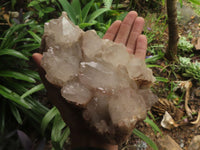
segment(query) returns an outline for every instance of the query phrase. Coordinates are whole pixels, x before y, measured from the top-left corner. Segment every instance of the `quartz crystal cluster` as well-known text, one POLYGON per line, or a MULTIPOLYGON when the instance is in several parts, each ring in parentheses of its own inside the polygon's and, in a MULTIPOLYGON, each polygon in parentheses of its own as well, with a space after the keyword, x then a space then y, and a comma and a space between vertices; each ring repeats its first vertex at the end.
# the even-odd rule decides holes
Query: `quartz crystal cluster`
POLYGON ((125 46, 122 44, 118 44, 108 40, 99 38, 95 31, 91 30, 84 32, 79 27, 74 25, 68 18, 66 13, 63 13, 59 19, 54 19, 45 24, 45 29, 43 39, 46 46, 42 48, 47 52, 43 52, 42 66, 46 72, 46 77, 49 82, 61 88, 61 94, 68 102, 78 107, 76 108, 82 110, 82 116, 86 122, 90 125, 90 128, 107 139, 111 143, 121 143, 130 135, 136 123, 140 120, 144 119, 146 115, 146 111, 150 109, 153 104, 157 101, 157 97, 153 95, 149 88, 152 83, 155 80, 150 69, 146 67, 145 62, 128 53, 125 46))

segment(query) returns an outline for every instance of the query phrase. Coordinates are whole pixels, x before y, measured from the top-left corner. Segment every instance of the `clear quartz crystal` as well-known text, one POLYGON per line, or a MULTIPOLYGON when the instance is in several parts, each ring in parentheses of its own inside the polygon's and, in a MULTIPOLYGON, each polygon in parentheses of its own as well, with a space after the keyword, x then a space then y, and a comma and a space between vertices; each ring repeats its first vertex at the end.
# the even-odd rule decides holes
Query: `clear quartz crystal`
POLYGON ((128 53, 125 46, 122 44, 118 44, 111 41, 99 38, 94 30, 84 32, 79 27, 74 25, 67 17, 66 13, 63 13, 59 19, 54 19, 45 24, 45 28, 42 47, 46 52, 43 53, 42 66, 46 72, 46 77, 48 81, 56 86, 61 88, 61 95, 65 98, 67 102, 78 107, 82 110, 82 116, 91 129, 103 136, 112 144, 120 143, 127 139, 135 125, 138 121, 144 119, 146 115, 146 111, 150 109, 153 104, 157 101, 157 97, 153 95, 149 88, 151 84, 155 81, 151 70, 147 68, 144 61, 137 58, 133 55, 128 53))

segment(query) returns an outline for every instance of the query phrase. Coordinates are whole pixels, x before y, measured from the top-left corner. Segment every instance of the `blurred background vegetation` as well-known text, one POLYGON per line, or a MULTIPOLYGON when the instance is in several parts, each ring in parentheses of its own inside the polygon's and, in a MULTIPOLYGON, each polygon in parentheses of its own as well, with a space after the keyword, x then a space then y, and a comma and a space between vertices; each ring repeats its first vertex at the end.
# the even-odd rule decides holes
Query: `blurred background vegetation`
MULTIPOLYGON (((44 87, 37 72, 37 70, 31 58, 32 54, 37 51, 40 46, 44 23, 49 21, 50 19, 59 17, 62 11, 66 11, 70 19, 77 25, 84 30, 95 29, 100 37, 102 37, 114 20, 122 20, 130 10, 136 10, 139 14, 145 18, 146 22, 143 33, 148 37, 148 49, 146 62, 150 68, 155 68, 155 74, 157 78, 157 83, 169 84, 170 80, 168 78, 175 80, 180 76, 187 79, 191 78, 199 83, 200 79, 200 64, 197 60, 194 64, 190 60, 192 56, 196 55, 193 50, 193 46, 190 42, 193 37, 193 34, 180 38, 178 46, 179 49, 180 63, 172 63, 164 58, 164 54, 167 43, 167 17, 165 7, 165 0, 146 0, 142 1, 136 0, 73 0, 69 1, 65 0, 29 0, 25 1, 21 0, 1 0, 0 5, 0 150, 7 149, 44 149, 45 146, 48 149, 64 149, 69 143, 68 137, 70 133, 69 129, 62 120, 59 113, 55 107, 48 103, 44 87), (167 75, 162 76, 156 73, 156 69, 162 69, 162 73, 167 75), (165 63, 163 64, 163 59, 165 63)), ((191 5, 199 15, 198 1, 192 0, 192 3, 184 1, 191 5)), ((145 119, 158 133, 160 131, 150 118, 145 119)), ((146 142, 156 149, 156 147, 149 138, 146 142)), ((145 135, 141 135, 138 130, 134 130, 135 134, 144 138, 145 135)), ((172 90, 166 86, 166 89, 159 92, 162 93, 172 90)), ((180 0, 181 5, 184 3, 180 0)), ((158 89, 152 89, 155 91, 158 89)))

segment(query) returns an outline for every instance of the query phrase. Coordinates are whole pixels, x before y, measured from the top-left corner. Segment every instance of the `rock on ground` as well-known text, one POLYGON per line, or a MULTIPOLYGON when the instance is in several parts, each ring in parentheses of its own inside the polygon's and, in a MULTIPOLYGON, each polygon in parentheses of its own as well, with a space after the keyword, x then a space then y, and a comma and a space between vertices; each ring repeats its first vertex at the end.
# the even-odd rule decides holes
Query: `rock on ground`
POLYGON ((159 150, 182 150, 178 144, 168 135, 164 135, 164 136, 158 139, 157 141, 157 145, 159 150))
POLYGON ((198 135, 194 137, 191 142, 188 148, 188 150, 200 150, 200 135, 198 135))

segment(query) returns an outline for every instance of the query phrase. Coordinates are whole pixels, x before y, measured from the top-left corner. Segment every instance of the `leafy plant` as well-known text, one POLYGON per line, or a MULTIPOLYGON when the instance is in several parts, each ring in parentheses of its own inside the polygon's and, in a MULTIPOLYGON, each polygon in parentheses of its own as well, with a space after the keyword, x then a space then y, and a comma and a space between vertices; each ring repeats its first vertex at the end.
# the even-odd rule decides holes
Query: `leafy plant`
POLYGON ((183 76, 186 77, 192 78, 198 81, 199 83, 200 81, 200 63, 198 61, 194 62, 193 61, 192 63, 190 58, 183 57, 179 57, 180 64, 182 73, 183 76))
POLYGON ((193 47, 193 45, 185 39, 187 38, 185 37, 183 37, 183 36, 179 38, 178 47, 180 49, 186 52, 191 52, 193 47))
POLYGON ((32 0, 28 5, 28 7, 32 7, 35 11, 34 10, 34 14, 38 14, 39 19, 40 18, 43 18, 49 16, 46 14, 48 14, 55 11, 56 10, 53 6, 52 8, 53 4, 52 6, 47 6, 51 3, 58 3, 54 0, 32 0))
MULTIPOLYGON (((32 70, 27 64, 32 51, 40 46, 40 43, 34 39, 31 39, 28 30, 32 30, 31 26, 36 26, 33 22, 29 22, 25 24, 15 24, 6 31, 1 35, 0 54, 1 59, 0 60, 0 96, 3 101, 0 101, 2 108, 0 109, 5 110, 10 109, 14 117, 19 124, 23 123, 21 114, 19 113, 21 112, 25 113, 35 121, 39 123, 41 121, 42 117, 47 111, 48 109, 38 102, 33 99, 31 95, 37 91, 44 89, 43 85, 37 85, 36 82, 40 81, 38 73, 32 70)), ((2 133, 3 132, 6 124, 5 119, 10 114, 1 113, 0 128, 2 133)))
POLYGON ((51 139, 53 147, 57 150, 61 150, 65 142, 69 136, 70 132, 69 127, 67 127, 65 123, 62 119, 59 112, 56 108, 57 107, 53 107, 52 109, 48 111, 42 120, 41 127, 43 135, 45 134, 45 131, 50 124, 52 125, 51 128, 51 139))
POLYGON ((80 28, 85 29, 87 27, 97 24, 96 18, 97 18, 102 14, 111 10, 110 9, 108 6, 108 4, 111 5, 109 4, 111 3, 106 3, 107 7, 105 8, 100 8, 95 10, 91 13, 88 12, 90 12, 93 5, 95 5, 94 0, 92 0, 88 3, 82 8, 81 9, 81 4, 79 0, 73 0, 71 3, 71 5, 68 1, 64 0, 58 0, 61 5, 63 10, 66 11, 69 17, 74 24, 79 25, 80 28))

